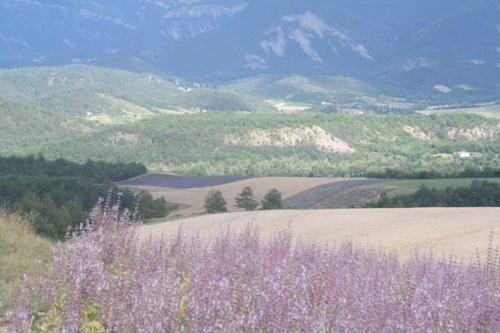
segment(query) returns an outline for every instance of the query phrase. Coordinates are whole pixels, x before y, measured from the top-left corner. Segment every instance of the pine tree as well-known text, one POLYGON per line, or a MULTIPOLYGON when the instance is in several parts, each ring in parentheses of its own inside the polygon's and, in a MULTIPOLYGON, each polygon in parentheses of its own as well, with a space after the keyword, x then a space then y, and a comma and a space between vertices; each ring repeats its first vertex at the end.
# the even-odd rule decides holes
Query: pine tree
POLYGON ((261 203, 263 211, 264 210, 281 209, 283 208, 282 195, 277 189, 271 189, 265 196, 261 203))
POLYGON ((252 211, 256 209, 259 205, 259 204, 254 195, 253 190, 249 187, 245 187, 241 193, 239 193, 235 200, 236 204, 236 207, 243 209, 247 211, 252 211))
POLYGON ((205 199, 205 204, 204 206, 207 212, 208 213, 212 214, 214 213, 227 212, 227 203, 223 196, 222 192, 218 190, 211 190, 205 199))

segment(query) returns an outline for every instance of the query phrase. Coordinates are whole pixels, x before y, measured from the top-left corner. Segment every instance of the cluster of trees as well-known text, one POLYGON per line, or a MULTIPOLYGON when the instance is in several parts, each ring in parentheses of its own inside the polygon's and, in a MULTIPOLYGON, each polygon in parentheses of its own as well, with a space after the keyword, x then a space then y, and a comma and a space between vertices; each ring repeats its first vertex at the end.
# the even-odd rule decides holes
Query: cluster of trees
MULTIPOLYGON (((205 199, 205 203, 204 207, 209 214, 227 212, 227 202, 220 190, 211 190, 205 199)), ((250 187, 246 187, 235 197, 235 206, 246 211, 253 211, 259 208, 259 203, 250 187)), ((283 201, 282 194, 276 189, 271 189, 264 197, 260 204, 262 210, 283 209, 283 201)))
POLYGON ((144 164, 136 163, 112 163, 88 160, 84 164, 79 164, 65 159, 47 160, 41 155, 36 156, 20 157, 17 156, 0 157, 0 175, 14 175, 37 176, 60 177, 82 178, 91 180, 97 183, 114 182, 128 179, 146 173, 147 169, 144 164))
POLYGON ((450 127, 468 132, 477 127, 493 134, 497 125, 495 120, 469 115, 371 115, 299 113, 295 114, 257 113, 248 114, 208 112, 184 117, 166 116, 149 119, 115 128, 111 127, 88 134, 42 146, 35 145, 31 150, 17 147, 17 151, 41 151, 49 157, 68 156, 83 163, 89 157, 110 161, 137 161, 164 171, 187 175, 256 175, 305 176, 309 174, 316 176, 360 176, 384 174, 386 168, 396 169, 414 178, 430 177, 459 173, 470 168, 478 172, 487 168, 498 168, 500 164, 500 136, 489 138, 479 136, 475 141, 461 136, 451 139, 448 133, 450 127), (351 154, 336 154, 320 149, 307 140, 294 146, 252 146, 244 143, 249 133, 257 129, 268 131, 272 136, 275 130, 283 128, 299 128, 319 126, 332 135, 348 143, 355 151, 351 154), (404 130, 406 125, 436 137, 432 140, 422 140, 411 135, 404 130), (452 154, 461 151, 479 153, 474 158, 441 158, 437 154, 452 154), (243 143, 239 145, 227 144, 226 137, 240 134, 243 143), (426 170, 436 170, 428 176, 426 170))
POLYGON ((416 170, 414 171, 406 169, 389 169, 379 172, 369 172, 362 176, 370 178, 404 179, 431 179, 454 178, 495 178, 500 177, 500 168, 485 167, 487 168, 467 168, 461 171, 452 171, 444 172, 433 170, 416 170))
POLYGON ((62 159, 48 161, 41 157, 31 157, 0 157, 0 205, 8 209, 15 210, 27 216, 38 233, 52 238, 61 239, 65 236, 69 227, 85 220, 89 212, 100 197, 106 196, 109 191, 116 193, 121 192, 122 207, 132 210, 138 207, 138 212, 144 219, 157 218, 166 216, 175 207, 163 198, 155 199, 148 192, 141 192, 137 195, 128 190, 120 190, 113 183, 142 174, 147 170, 143 165, 135 163, 109 163, 89 161, 81 165, 62 159))
POLYGON ((369 204, 369 207, 376 208, 422 207, 496 207, 500 206, 500 184, 486 181, 475 180, 470 186, 454 188, 450 187, 443 190, 432 188, 422 185, 415 193, 390 197, 384 192, 376 202, 369 204))

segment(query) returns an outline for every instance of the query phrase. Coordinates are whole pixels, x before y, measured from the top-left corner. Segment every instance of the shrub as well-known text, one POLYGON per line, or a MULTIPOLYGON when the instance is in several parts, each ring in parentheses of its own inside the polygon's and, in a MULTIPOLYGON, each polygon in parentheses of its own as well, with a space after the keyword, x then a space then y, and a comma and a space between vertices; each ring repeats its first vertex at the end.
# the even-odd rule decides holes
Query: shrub
POLYGON ((253 190, 249 187, 247 187, 243 189, 241 193, 239 193, 235 200, 236 206, 237 207, 243 209, 247 211, 252 211, 256 209, 259 205, 259 204, 254 195, 253 190))
POLYGON ((140 216, 144 219, 149 219, 162 218, 166 216, 173 210, 176 208, 176 205, 167 202, 164 197, 162 197, 155 199, 153 197, 149 192, 145 191, 141 191, 137 196, 138 202, 138 207, 140 216))
POLYGON ((261 203, 263 211, 264 210, 282 209, 283 208, 282 195, 277 189, 271 189, 265 196, 261 203))
POLYGON ((94 210, 90 223, 83 229, 77 231, 71 240, 57 248, 52 269, 40 281, 30 283, 13 314, 11 332, 25 332, 42 325, 57 326, 59 331, 75 332, 91 323, 101 331, 118 332, 362 332, 496 332, 500 324, 498 297, 500 290, 499 258, 491 252, 485 264, 479 262, 472 266, 461 265, 452 260, 439 262, 431 258, 417 257, 405 262, 400 262, 395 255, 358 249, 349 244, 333 248, 302 244, 292 245, 291 234, 284 232, 269 241, 262 241, 256 231, 250 228, 240 235, 228 231, 209 242, 179 235, 168 239, 139 241, 136 229, 128 215, 119 213, 120 208, 100 205, 94 210))
POLYGON ((205 203, 204 206, 207 212, 211 214, 216 213, 227 212, 227 203, 223 196, 222 192, 218 190, 211 190, 205 199, 205 203))

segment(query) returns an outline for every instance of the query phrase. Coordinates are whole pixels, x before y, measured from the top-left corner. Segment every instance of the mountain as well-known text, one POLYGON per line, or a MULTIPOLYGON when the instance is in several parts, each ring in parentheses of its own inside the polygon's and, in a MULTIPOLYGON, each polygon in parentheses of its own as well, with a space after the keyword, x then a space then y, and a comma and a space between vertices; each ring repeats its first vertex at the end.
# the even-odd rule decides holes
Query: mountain
POLYGON ((222 83, 251 76, 268 75, 283 77, 341 76, 363 81, 380 89, 382 94, 434 101, 482 101, 500 98, 500 8, 496 0, 398 0, 352 0, 310 1, 288 0, 119 0, 100 1, 26 0, 5 0, 0 2, 0 67, 52 65, 81 63, 115 67, 142 72, 160 73, 200 82, 222 83))

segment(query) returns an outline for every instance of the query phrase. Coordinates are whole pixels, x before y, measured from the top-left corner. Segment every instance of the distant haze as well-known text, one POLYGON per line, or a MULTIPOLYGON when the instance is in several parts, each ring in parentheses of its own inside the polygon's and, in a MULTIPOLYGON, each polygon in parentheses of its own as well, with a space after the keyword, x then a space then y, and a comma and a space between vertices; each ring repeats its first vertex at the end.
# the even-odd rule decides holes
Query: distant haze
POLYGON ((161 73, 203 82, 221 82, 260 74, 313 76, 318 75, 342 75, 357 78, 382 87, 384 93, 396 95, 416 89, 430 95, 481 94, 491 99, 498 96, 500 77, 500 9, 496 0, 336 0, 329 1, 269 0, 150 0, 70 1, 38 0, 28 1, 0 0, 0 67, 38 66, 82 63, 161 73))

